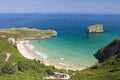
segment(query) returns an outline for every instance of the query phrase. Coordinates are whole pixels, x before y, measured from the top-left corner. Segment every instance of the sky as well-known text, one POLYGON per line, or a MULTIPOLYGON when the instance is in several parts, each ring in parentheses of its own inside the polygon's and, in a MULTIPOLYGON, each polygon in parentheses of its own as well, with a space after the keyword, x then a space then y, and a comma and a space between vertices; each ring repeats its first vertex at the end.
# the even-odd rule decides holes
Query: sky
POLYGON ((0 13, 103 13, 116 14, 120 14, 120 0, 0 0, 0 13))

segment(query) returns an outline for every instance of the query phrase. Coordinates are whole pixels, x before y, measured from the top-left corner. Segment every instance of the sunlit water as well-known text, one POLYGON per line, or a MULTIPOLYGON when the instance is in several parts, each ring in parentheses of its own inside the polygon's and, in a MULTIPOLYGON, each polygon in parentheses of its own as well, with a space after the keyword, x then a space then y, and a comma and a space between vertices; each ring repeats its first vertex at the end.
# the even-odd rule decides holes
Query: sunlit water
POLYGON ((90 66, 96 63, 97 61, 97 60, 94 56, 94 55, 98 50, 99 49, 103 47, 114 39, 117 38, 119 38, 120 34, 120 15, 92 15, 84 14, 86 15, 80 14, 0 14, 0 26, 1 28, 20 27, 25 27, 43 29, 53 29, 57 31, 58 32, 58 36, 49 39, 41 40, 36 40, 31 42, 30 45, 25 45, 36 54, 44 59, 49 61, 55 64, 57 64, 61 63, 74 65, 82 67, 85 67, 90 66), (96 34, 90 34, 86 33, 87 27, 93 24, 103 24, 105 32, 104 33, 96 34))

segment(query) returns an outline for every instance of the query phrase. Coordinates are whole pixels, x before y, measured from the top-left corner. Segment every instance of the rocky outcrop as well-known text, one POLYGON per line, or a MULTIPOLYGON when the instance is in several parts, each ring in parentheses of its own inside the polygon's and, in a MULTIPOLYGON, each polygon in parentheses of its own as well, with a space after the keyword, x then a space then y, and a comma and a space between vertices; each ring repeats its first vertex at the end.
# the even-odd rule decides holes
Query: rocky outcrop
POLYGON ((53 30, 51 30, 52 32, 51 36, 53 36, 51 37, 57 36, 57 31, 53 30))
POLYGON ((91 33, 99 33, 104 32, 103 28, 103 24, 96 24, 88 27, 88 31, 86 32, 91 33))
POLYGON ((107 60, 109 58, 115 55, 120 54, 120 38, 115 40, 105 47, 101 49, 96 53, 98 54, 95 54, 96 58, 100 61, 98 62, 103 62, 107 60))
POLYGON ((9 39, 8 37, 8 42, 13 44, 14 45, 16 43, 15 38, 10 37, 9 39))

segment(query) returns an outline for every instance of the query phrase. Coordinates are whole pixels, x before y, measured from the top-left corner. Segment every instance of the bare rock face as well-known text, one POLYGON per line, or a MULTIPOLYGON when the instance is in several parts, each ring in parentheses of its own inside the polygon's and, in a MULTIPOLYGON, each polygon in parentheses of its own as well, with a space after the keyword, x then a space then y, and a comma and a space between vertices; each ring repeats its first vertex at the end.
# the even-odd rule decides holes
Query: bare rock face
POLYGON ((88 31, 86 32, 91 33, 100 33, 104 32, 103 28, 103 24, 96 24, 88 27, 88 31))
POLYGON ((120 54, 120 38, 118 39, 116 39, 110 43, 110 44, 103 48, 98 51, 96 55, 95 53, 96 58, 100 61, 98 62, 103 62, 107 60, 109 58, 115 55, 120 54))

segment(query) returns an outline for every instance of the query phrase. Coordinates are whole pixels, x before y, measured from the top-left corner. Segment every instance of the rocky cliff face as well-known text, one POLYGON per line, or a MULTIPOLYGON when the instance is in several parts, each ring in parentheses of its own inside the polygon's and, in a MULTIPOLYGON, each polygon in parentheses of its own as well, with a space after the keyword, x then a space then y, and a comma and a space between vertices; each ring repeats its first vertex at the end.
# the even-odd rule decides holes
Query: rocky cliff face
POLYGON ((107 59, 117 54, 120 54, 120 38, 115 40, 105 47, 101 49, 96 53, 98 54, 95 54, 96 57, 99 61, 100 62, 106 61, 107 59))
POLYGON ((86 32, 91 33, 99 33, 104 32, 103 27, 103 25, 101 24, 96 24, 88 27, 88 31, 86 32))

